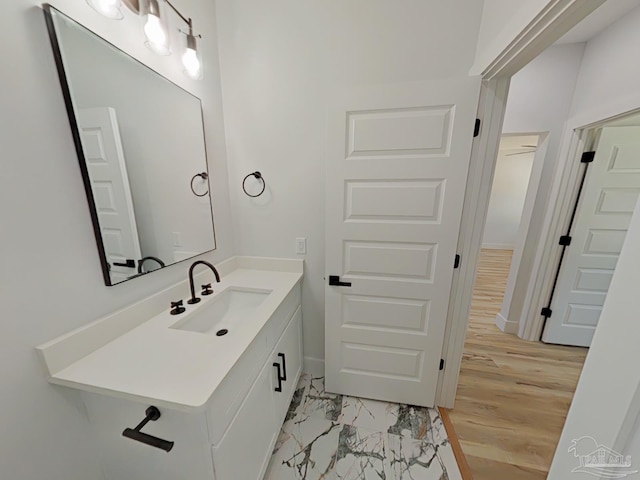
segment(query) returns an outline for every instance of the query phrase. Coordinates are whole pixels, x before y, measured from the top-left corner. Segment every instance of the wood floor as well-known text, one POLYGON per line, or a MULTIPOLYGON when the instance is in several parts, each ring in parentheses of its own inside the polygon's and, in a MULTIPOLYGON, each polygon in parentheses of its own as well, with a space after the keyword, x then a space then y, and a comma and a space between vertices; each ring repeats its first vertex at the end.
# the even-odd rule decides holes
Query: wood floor
POLYGON ((483 249, 475 288, 455 408, 448 412, 475 480, 541 480, 546 478, 564 423, 587 352, 585 348, 548 345, 538 342, 528 342, 500 331, 495 325, 495 316, 500 311, 511 259, 511 250, 487 250, 483 249))

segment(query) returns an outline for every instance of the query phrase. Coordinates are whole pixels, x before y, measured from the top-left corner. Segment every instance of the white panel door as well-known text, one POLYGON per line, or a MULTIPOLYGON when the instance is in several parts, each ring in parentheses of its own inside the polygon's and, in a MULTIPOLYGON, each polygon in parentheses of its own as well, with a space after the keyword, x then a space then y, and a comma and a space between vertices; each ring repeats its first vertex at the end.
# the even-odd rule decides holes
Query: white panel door
POLYGON ((105 252, 110 268, 111 283, 114 284, 124 280, 136 272, 135 268, 115 265, 115 263, 126 263, 127 259, 137 260, 141 259, 141 253, 130 188, 115 110, 109 107, 78 109, 77 116, 84 154, 92 190, 105 252))
POLYGON ((355 89, 344 93, 329 113, 326 194, 326 279, 335 274, 352 286, 326 286, 326 388, 330 392, 433 407, 442 347, 480 86, 480 78, 465 78, 355 89))
POLYGON ((572 241, 565 254, 551 304, 552 316, 548 318, 542 338, 543 342, 580 346, 590 346, 609 286, 640 190, 640 127, 610 127, 602 129, 593 163, 589 166, 571 233, 572 241))

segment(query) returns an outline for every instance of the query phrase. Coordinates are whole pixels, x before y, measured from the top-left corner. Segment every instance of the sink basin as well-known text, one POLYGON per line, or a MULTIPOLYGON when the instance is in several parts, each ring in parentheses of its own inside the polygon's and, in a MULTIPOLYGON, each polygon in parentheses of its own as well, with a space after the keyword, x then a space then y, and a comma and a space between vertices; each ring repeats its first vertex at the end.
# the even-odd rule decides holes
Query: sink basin
POLYGON ((219 294, 196 312, 174 323, 170 328, 179 330, 197 332, 207 334, 216 334, 220 336, 224 335, 240 324, 257 309, 270 294, 272 290, 256 290, 233 288, 229 288, 219 294))

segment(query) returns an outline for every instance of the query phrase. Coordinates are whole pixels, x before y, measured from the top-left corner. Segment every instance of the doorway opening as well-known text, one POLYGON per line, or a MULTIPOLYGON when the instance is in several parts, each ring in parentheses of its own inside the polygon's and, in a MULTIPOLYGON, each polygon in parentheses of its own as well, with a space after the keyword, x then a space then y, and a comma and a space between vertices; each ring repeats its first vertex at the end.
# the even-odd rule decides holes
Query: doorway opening
POLYGON ((476 281, 475 289, 488 295, 485 299, 485 307, 493 312, 493 323, 503 324, 501 330, 510 333, 516 333, 506 327, 510 324, 500 315, 500 307, 507 289, 507 281, 510 271, 516 271, 521 259, 524 242, 527 237, 532 208, 540 180, 540 173, 546 150, 545 134, 513 134, 506 133, 501 136, 495 168, 488 210, 484 228, 480 261, 484 272, 476 281))
MULTIPOLYGON (((504 133, 546 131, 547 153, 536 200, 540 214, 533 213, 526 237, 533 248, 523 248, 519 266, 511 266, 511 276, 505 273, 503 260, 500 280, 496 278, 496 259, 481 251, 454 409, 449 413, 473 472, 485 472, 481 478, 546 478, 582 368, 589 344, 640 189, 640 183, 627 183, 627 174, 640 170, 640 155, 633 152, 635 141, 633 136, 621 139, 615 135, 635 126, 631 116, 621 114, 638 106, 633 100, 615 105, 607 104, 616 94, 612 89, 602 93, 599 108, 593 108, 593 98, 585 94, 587 69, 581 65, 586 51, 590 62, 597 57, 589 48, 590 38, 583 38, 583 45, 557 44, 545 51, 511 79, 506 109, 505 124, 517 124, 518 128, 503 129, 492 109, 505 109, 499 102, 481 104, 492 120, 485 121, 485 128, 504 133), (570 341, 553 338, 552 321, 559 321, 563 331, 588 338, 587 342, 574 338, 570 341), (531 118, 540 120, 546 105, 549 119, 557 118, 560 124, 521 127, 531 118), (569 69, 574 68, 572 82, 568 71, 561 77, 568 81, 562 85, 550 77, 561 68, 569 69), (520 82, 520 74, 533 69, 540 73, 539 80, 520 82), (531 94, 533 87, 541 86, 548 81, 549 97, 531 94), (584 151, 596 151, 592 162, 586 165, 580 162, 584 151), (543 329, 542 306, 552 311, 543 329), (558 245, 561 236, 571 236, 570 245, 558 245), (516 95, 525 82, 529 95, 516 95), (559 246, 567 251, 560 265, 559 246), (557 276, 554 296, 550 296, 552 281, 557 276), (535 114, 529 116, 519 115, 527 109, 535 114), (544 244, 546 250, 540 255, 538 246, 544 244), (540 199, 548 202, 541 210, 540 199), (500 306, 502 293, 506 302, 500 306)), ((493 234, 487 222, 482 246, 493 246, 486 236, 493 234)), ((475 153, 491 151, 492 146, 480 145, 475 153)), ((496 181, 500 178, 498 161, 495 172, 496 181)), ((497 81, 493 83, 496 92, 501 84, 497 81)), ((489 202, 489 221, 493 197, 489 202)))
MULTIPOLYGON (((552 314, 547 320, 541 342, 521 339, 498 328, 496 321, 506 286, 512 249, 483 248, 480 257, 455 407, 449 414, 454 427, 462 440, 462 447, 473 472, 482 467, 497 479, 501 475, 511 475, 515 478, 524 471, 532 478, 544 478, 548 472, 585 359, 598 320, 634 208, 640 196, 640 112, 636 111, 578 130, 577 134, 585 139, 583 151, 579 154, 580 166, 572 171, 569 203, 563 251, 556 267, 556 280, 549 305, 552 314), (491 444, 493 451, 477 447, 484 442, 491 444)), ((498 192, 502 174, 500 161, 505 155, 502 146, 497 163, 493 190, 498 192)), ((500 195, 491 198, 487 227, 491 226, 491 205, 500 195)))
POLYGON ((527 237, 532 208, 540 182, 540 174, 546 151, 546 133, 505 133, 501 137, 495 168, 481 248, 478 273, 474 287, 474 301, 469 322, 469 329, 483 323, 493 329, 497 326, 504 333, 517 333, 517 329, 501 315, 501 309, 507 289, 510 272, 517 274, 518 266, 521 260, 523 247, 527 237))

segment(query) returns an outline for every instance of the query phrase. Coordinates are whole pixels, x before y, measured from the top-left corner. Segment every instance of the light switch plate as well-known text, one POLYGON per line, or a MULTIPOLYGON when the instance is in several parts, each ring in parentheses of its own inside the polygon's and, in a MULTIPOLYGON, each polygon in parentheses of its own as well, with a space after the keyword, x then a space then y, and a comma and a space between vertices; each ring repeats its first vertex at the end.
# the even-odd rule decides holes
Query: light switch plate
POLYGON ((298 237, 297 239, 296 237, 296 254, 306 254, 307 252, 307 247, 306 238, 302 237, 298 237))

